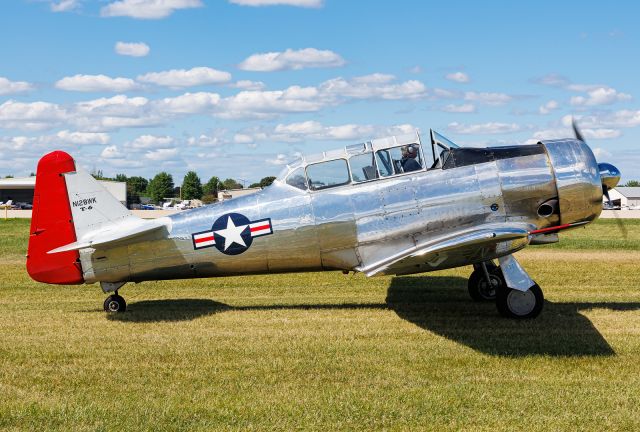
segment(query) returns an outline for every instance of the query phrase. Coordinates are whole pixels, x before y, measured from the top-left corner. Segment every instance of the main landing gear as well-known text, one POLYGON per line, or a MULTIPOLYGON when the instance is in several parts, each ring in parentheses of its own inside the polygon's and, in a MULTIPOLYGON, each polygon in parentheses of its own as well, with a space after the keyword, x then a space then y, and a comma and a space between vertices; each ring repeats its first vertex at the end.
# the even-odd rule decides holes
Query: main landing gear
POLYGON ((118 294, 118 289, 122 287, 126 282, 100 282, 102 289, 104 293, 113 292, 113 294, 108 296, 105 300, 103 305, 105 312, 112 313, 118 313, 126 311, 126 303, 123 297, 118 294))
POLYGON ((109 313, 117 313, 126 311, 126 303, 124 298, 119 295, 116 290, 115 294, 109 296, 105 299, 104 304, 104 310, 109 313))
POLYGON ((503 260, 501 258, 501 266, 497 267, 492 261, 474 265, 474 270, 468 281, 468 290, 472 299, 476 301, 495 301, 499 313, 505 317, 515 319, 528 319, 537 317, 543 309, 544 297, 541 289, 538 284, 531 280, 524 270, 511 255, 503 260), (509 287, 509 282, 520 284, 519 289, 509 287), (509 273, 506 278, 502 268, 506 268, 509 273))

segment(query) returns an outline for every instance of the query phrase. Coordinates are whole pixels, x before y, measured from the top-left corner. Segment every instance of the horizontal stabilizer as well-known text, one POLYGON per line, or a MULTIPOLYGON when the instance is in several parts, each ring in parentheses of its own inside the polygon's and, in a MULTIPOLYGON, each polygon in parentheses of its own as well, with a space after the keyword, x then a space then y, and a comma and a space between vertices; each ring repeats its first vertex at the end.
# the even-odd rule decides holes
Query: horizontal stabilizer
POLYGON ((85 239, 56 248, 47 253, 51 254, 80 249, 99 246, 103 246, 108 244, 122 242, 160 229, 165 227, 170 228, 170 222, 168 218, 159 218, 161 219, 149 220, 138 219, 124 220, 116 224, 102 228, 93 235, 85 235, 85 239))

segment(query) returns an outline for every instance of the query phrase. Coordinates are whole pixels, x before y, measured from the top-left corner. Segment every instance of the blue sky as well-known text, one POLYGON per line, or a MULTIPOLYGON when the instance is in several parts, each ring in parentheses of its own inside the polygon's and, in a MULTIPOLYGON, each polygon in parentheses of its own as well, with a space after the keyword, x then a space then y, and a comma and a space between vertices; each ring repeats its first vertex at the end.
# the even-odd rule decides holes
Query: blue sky
POLYGON ((631 2, 533 2, 290 0, 6 0, 0 20, 0 175, 28 175, 44 153, 58 148, 70 152, 86 169, 102 169, 104 173, 151 176, 162 169, 172 173, 177 182, 191 168, 205 181, 211 176, 243 178, 251 182, 276 173, 299 153, 315 153, 371 139, 418 129, 425 135, 431 127, 462 145, 476 146, 517 144, 570 136, 570 118, 575 115, 598 160, 613 163, 623 171, 623 179, 640 179, 640 83, 640 31, 636 23, 640 7, 631 2))

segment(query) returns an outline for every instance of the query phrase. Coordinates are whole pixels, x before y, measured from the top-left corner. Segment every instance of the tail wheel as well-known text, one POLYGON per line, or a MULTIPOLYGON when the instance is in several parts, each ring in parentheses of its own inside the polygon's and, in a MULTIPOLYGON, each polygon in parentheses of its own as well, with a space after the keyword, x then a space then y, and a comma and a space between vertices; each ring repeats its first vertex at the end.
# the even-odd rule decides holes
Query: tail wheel
POLYGON ((543 309, 544 297, 541 289, 538 284, 535 284, 525 292, 517 290, 504 286, 497 291, 496 304, 498 310, 500 314, 508 318, 519 319, 529 319, 537 317, 543 309))
POLYGON ((123 297, 116 294, 110 296, 105 299, 104 304, 104 310, 109 313, 118 313, 126 311, 126 303, 123 297))

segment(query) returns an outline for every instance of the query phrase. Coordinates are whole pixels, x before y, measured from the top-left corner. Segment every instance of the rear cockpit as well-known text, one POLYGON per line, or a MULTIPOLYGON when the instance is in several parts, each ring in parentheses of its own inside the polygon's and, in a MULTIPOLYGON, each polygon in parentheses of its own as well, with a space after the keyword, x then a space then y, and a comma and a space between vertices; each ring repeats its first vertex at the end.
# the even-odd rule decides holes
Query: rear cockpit
POLYGON ((316 191, 339 186, 369 182, 416 172, 445 168, 451 149, 459 147, 435 131, 430 131, 431 146, 423 145, 418 131, 414 133, 378 139, 315 155, 306 156, 286 167, 278 177, 278 181, 301 190, 316 191))

